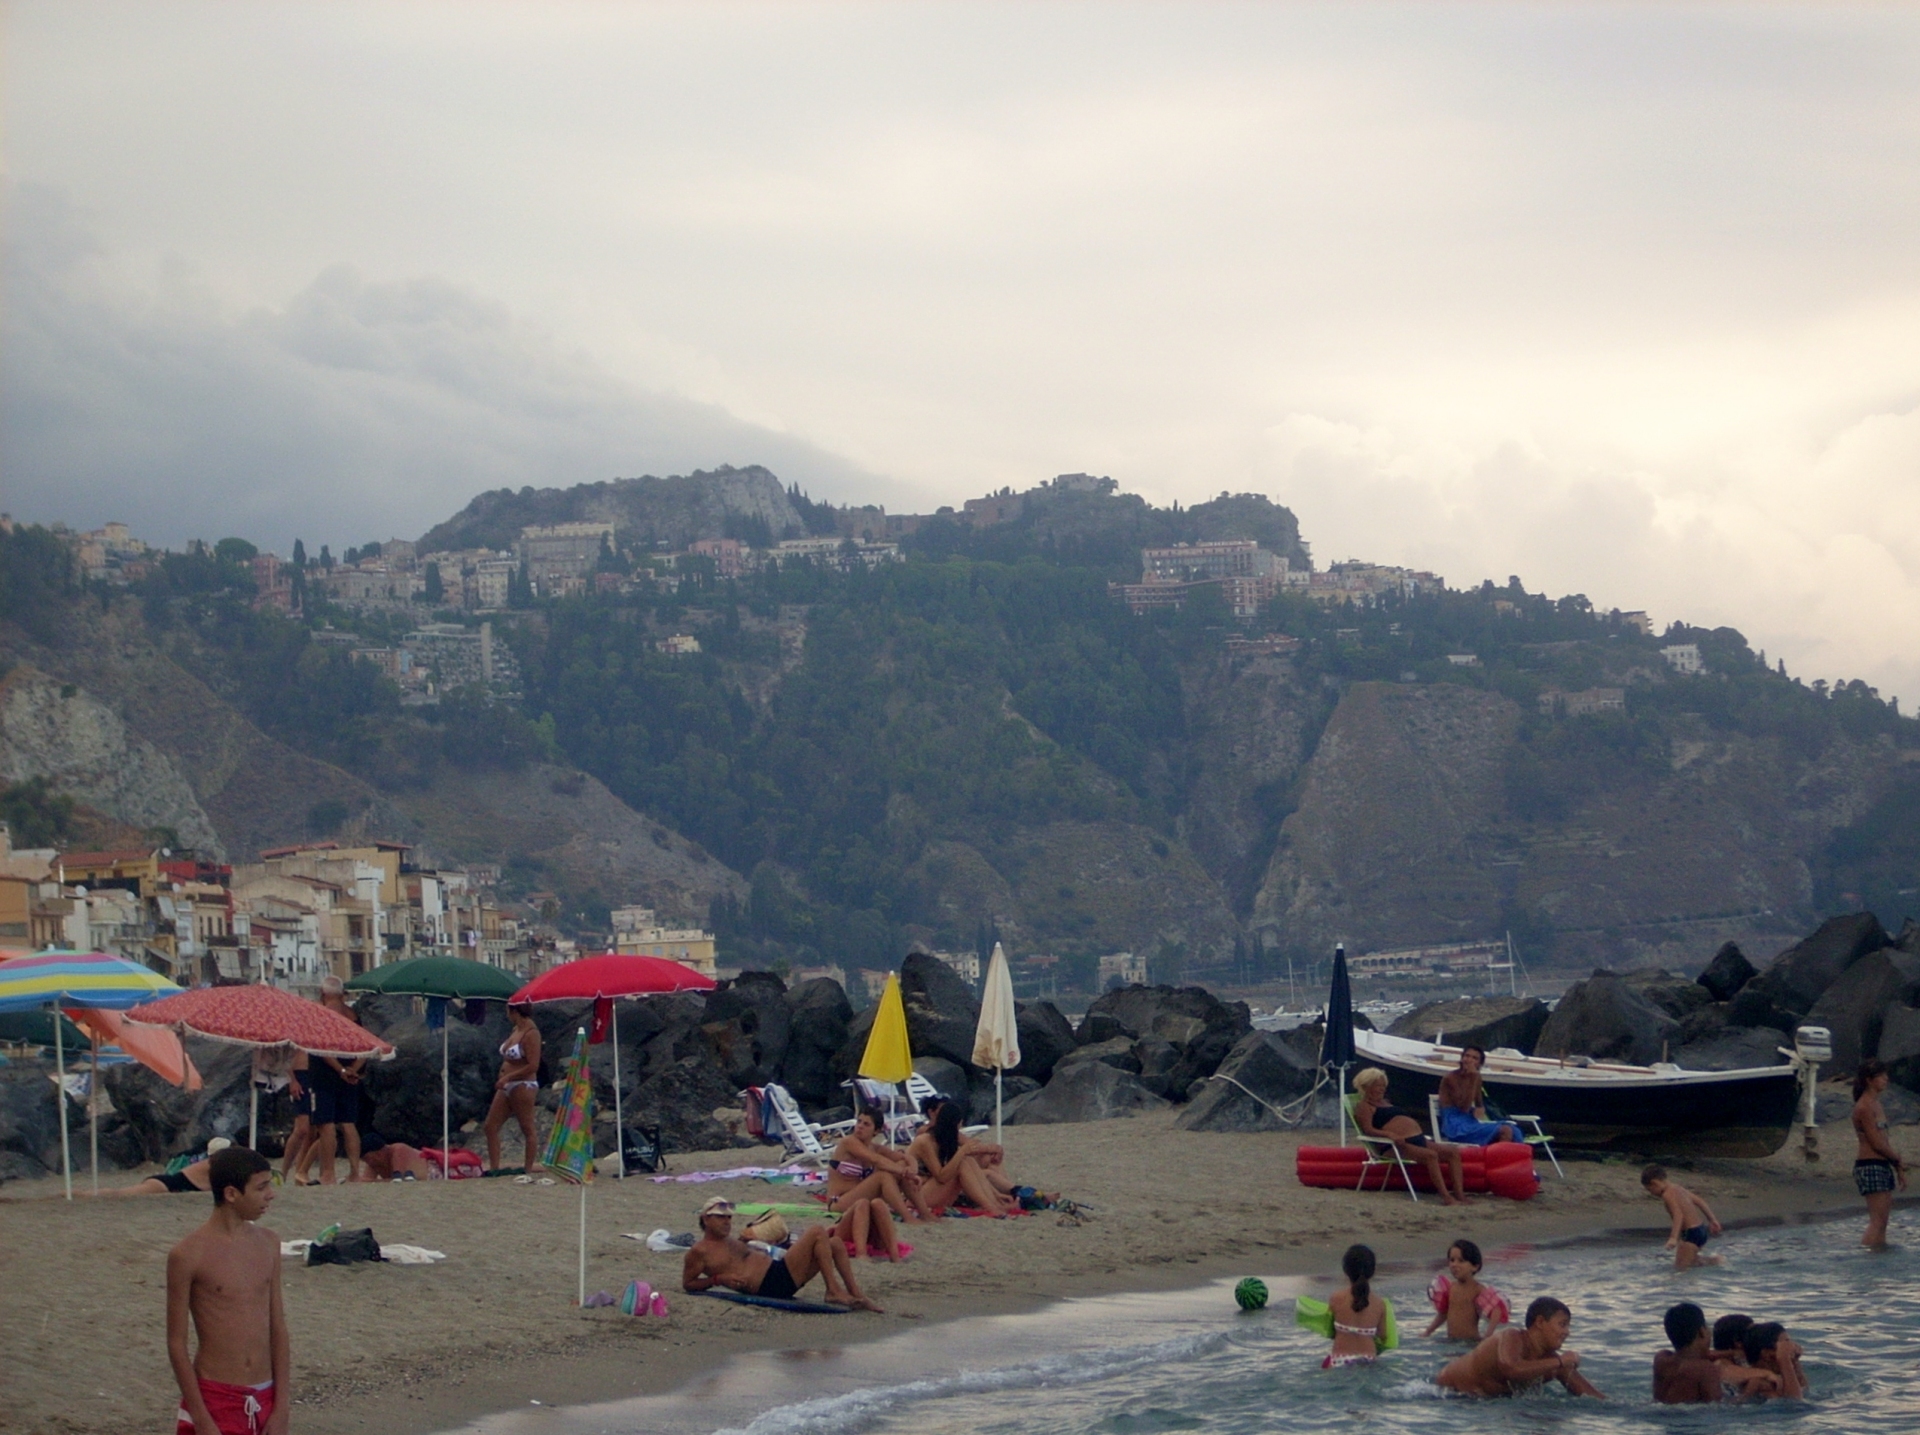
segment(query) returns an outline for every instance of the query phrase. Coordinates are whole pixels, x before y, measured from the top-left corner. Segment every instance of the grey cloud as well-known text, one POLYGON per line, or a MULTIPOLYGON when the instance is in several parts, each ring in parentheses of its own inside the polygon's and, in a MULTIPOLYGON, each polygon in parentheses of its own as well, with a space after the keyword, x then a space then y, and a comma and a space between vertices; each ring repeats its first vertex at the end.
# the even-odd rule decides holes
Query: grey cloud
POLYGON ((484 488, 558 485, 644 473, 759 462, 823 497, 901 497, 893 485, 801 439, 750 424, 716 406, 629 386, 488 299, 442 280, 372 281, 346 265, 330 268, 281 306, 233 314, 179 274, 142 287, 116 277, 93 234, 56 191, 22 184, 10 194, 5 316, 0 322, 0 455, 8 507, 20 518, 90 525, 118 517, 155 542, 236 533, 285 550, 295 535, 334 543, 421 532, 484 488))

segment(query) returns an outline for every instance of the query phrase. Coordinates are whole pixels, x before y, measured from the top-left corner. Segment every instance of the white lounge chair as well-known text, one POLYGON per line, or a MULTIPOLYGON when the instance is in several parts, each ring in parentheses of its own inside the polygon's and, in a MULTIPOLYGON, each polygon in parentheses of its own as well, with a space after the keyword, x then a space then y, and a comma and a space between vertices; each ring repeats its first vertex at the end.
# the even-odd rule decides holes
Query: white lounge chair
MULTIPOLYGON (((1521 1134, 1521 1140, 1538 1152, 1544 1152, 1561 1179, 1566 1179, 1553 1149, 1552 1139, 1544 1130, 1539 1116, 1508 1113, 1494 1114, 1499 1108, 1489 1108, 1489 1119, 1514 1126, 1521 1134), (1531 1135, 1526 1132, 1527 1126, 1531 1126, 1531 1135)), ((1437 1094, 1430 1094, 1428 1099, 1431 1128, 1437 1136, 1441 1131, 1439 1102, 1437 1094)))
POLYGON ((760 1096, 771 1116, 765 1127, 766 1134, 781 1140, 787 1157, 796 1160, 810 1160, 823 1165, 831 1160, 831 1150, 822 1140, 824 1129, 806 1121, 791 1093, 784 1086, 769 1084, 760 1089, 760 1096))

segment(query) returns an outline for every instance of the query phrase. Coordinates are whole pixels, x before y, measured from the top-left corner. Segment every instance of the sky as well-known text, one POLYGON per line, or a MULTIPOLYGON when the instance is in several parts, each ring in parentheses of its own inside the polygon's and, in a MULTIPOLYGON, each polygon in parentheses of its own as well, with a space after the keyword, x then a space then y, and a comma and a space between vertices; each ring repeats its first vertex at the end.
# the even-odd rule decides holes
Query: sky
POLYGON ((1804 678, 1862 678, 1914 708, 1920 684, 1920 7, 1678 5, 553 4, 7 4, 0 62, 0 505, 28 521, 127 522, 155 542, 237 533, 275 549, 416 535, 482 490, 761 463, 820 497, 916 511, 1075 470, 1109 475, 1158 503, 1257 490, 1294 509, 1319 562, 1355 557, 1433 569, 1458 586, 1488 577, 1707 626, 1730 624, 1804 678))

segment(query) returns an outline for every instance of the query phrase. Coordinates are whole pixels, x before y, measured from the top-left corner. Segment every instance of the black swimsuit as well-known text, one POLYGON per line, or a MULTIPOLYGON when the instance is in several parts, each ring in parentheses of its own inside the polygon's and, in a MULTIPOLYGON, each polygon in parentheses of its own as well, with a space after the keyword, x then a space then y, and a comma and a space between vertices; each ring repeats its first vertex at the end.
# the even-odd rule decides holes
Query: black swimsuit
POLYGON ((763 1297, 775 1299, 792 1299, 798 1288, 783 1258, 777 1257, 772 1259, 755 1294, 763 1297))
MULTIPOLYGON (((1394 1106, 1382 1106, 1375 1109, 1373 1120, 1374 1129, 1383 1131, 1387 1123, 1400 1117, 1406 1117, 1418 1123, 1418 1117, 1410 1110, 1394 1106)), ((1403 1140, 1409 1145, 1417 1148, 1424 1147, 1427 1143, 1427 1136, 1423 1133, 1397 1139, 1403 1140)))

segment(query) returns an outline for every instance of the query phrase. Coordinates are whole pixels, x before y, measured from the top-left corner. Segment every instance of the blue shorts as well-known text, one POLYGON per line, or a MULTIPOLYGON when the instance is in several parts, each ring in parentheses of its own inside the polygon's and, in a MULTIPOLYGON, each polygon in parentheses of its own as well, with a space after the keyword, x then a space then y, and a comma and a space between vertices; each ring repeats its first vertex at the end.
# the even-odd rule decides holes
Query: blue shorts
POLYGON ((1706 1223, 1683 1230, 1680 1235, 1680 1241, 1694 1245, 1697 1248, 1704 1248, 1711 1238, 1710 1228, 1706 1223))
POLYGON ((1442 1107, 1440 1111, 1440 1134, 1443 1139, 1458 1144, 1484 1146, 1494 1143, 1503 1127, 1513 1130, 1512 1123, 1475 1120, 1470 1113, 1455 1108, 1442 1107))
POLYGON ((357 1124, 359 1116, 358 1089, 353 1085, 345 1082, 329 1081, 313 1085, 310 1089, 310 1125, 319 1126, 334 1124, 357 1124))

